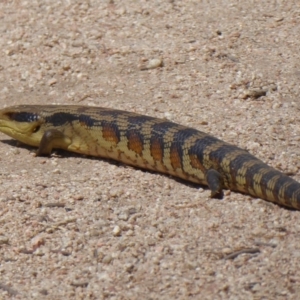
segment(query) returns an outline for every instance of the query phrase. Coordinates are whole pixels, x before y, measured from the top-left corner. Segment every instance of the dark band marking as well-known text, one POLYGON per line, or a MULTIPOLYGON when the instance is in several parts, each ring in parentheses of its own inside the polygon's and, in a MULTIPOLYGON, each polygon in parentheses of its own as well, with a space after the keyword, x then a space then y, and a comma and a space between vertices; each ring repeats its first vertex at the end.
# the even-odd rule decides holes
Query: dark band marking
POLYGON ((185 155, 183 151, 183 147, 181 146, 185 145, 185 141, 192 136, 199 133, 197 130, 189 128, 185 128, 187 129, 182 129, 178 131, 174 134, 170 148, 170 156, 171 164, 174 170, 178 168, 182 168, 183 164, 183 160, 185 155))
MULTIPOLYGON (((192 145, 188 151, 188 154, 193 156, 193 155, 197 156, 197 157, 201 164, 202 165, 204 166, 204 152, 206 148, 213 145, 217 142, 219 142, 219 140, 218 139, 211 136, 203 136, 205 137, 196 140, 194 144, 195 145, 192 145)), ((210 159, 214 160, 221 162, 222 158, 221 154, 220 156, 218 150, 210 152, 210 159)), ((220 148, 224 149, 225 147, 225 152, 227 153, 225 145, 224 146, 220 148)), ((196 131, 195 129, 196 133, 200 133, 196 131)))
MULTIPOLYGON (((175 127, 175 129, 178 125, 168 121, 164 121, 166 122, 161 122, 157 124, 156 123, 151 126, 150 141, 150 151, 153 158, 157 161, 163 162, 163 158, 166 150, 172 147, 171 144, 173 140, 173 139, 169 141, 165 139, 166 134, 170 132, 170 128, 171 129, 175 127)), ((173 167, 178 165, 175 162, 175 156, 180 155, 177 153, 178 154, 173 153, 173 158, 175 165, 173 167)), ((170 159, 172 160, 171 156, 170 159)))
MULTIPOLYGON (((240 176, 245 177, 246 182, 246 186, 245 187, 247 191, 249 188, 253 189, 254 183, 254 175, 260 172, 261 169, 265 167, 265 165, 260 161, 251 155, 246 153, 241 153, 229 162, 229 167, 231 178, 231 183, 233 187, 236 187, 238 182, 237 183, 237 178, 240 176), (252 160, 255 164, 251 166, 244 166, 244 164, 250 163, 248 162, 252 160)), ((263 188, 266 189, 266 186, 263 188)), ((260 184, 259 181, 258 184, 260 184)))
POLYGON ((89 127, 90 128, 96 126, 99 122, 88 115, 80 114, 78 118, 81 125, 85 127, 89 127))
POLYGON ((193 168, 201 170, 204 174, 206 173, 206 169, 205 168, 201 163, 198 157, 194 154, 190 154, 189 156, 190 160, 190 163, 193 168))
POLYGON ((200 132, 195 129, 189 128, 185 128, 187 129, 182 129, 175 133, 174 136, 173 141, 174 139, 174 143, 179 143, 177 144, 184 145, 186 140, 192 136, 200 134, 198 133, 200 132))
MULTIPOLYGON (((238 151, 240 152, 235 158, 231 160, 230 167, 232 170, 231 166, 232 167, 236 170, 237 170, 242 166, 245 161, 254 160, 252 159, 259 160, 250 154, 245 150, 240 149, 233 145, 227 144, 223 144, 223 145, 214 150, 212 150, 209 154, 209 159, 218 163, 221 163, 228 155, 238 151)), ((212 139, 208 139, 210 145, 214 143, 212 139)))
POLYGON ((300 187, 298 186, 294 192, 293 195, 293 206, 294 208, 296 203, 297 208, 300 209, 300 187))
POLYGON ((177 143, 173 143, 171 146, 170 151, 170 158, 171 164, 174 170, 178 169, 176 168, 181 168, 182 170, 182 150, 181 146, 177 143))
MULTIPOLYGON (((249 186, 259 197, 266 197, 266 193, 268 189, 267 185, 269 181, 269 179, 273 177, 275 175, 273 171, 274 170, 269 169, 269 172, 265 174, 261 174, 266 171, 266 166, 264 165, 259 161, 255 162, 255 165, 249 167, 245 167, 246 169, 245 177, 246 181, 246 189, 249 190, 249 186), (259 185, 262 195, 256 193, 255 185, 259 185), (254 177, 255 176, 259 177, 257 176, 261 175, 261 177, 260 181, 255 180, 254 177)), ((239 175, 239 171, 237 174, 239 175)))
POLYGON ((122 118, 127 117, 130 115, 130 112, 118 110, 110 109, 100 109, 94 112, 100 116, 108 117, 114 119, 122 118))
POLYGON ((280 203, 280 198, 282 199, 284 197, 280 197, 280 194, 279 193, 281 189, 283 186, 284 185, 285 185, 287 181, 285 177, 283 177, 283 174, 280 174, 280 177, 279 174, 277 174, 277 178, 278 177, 274 185, 272 192, 275 200, 280 203))
POLYGON ((60 113, 55 113, 45 118, 45 122, 50 124, 51 125, 55 126, 53 127, 60 126, 61 126, 67 123, 71 123, 74 121, 79 120, 79 116, 74 114, 62 112, 58 112, 60 113))
POLYGON ((163 139, 167 133, 169 133, 171 128, 177 128, 178 126, 178 125, 168 121, 167 121, 165 122, 164 122, 153 124, 153 126, 151 126, 151 135, 157 136, 163 139))
MULTIPOLYGON (((299 185, 298 183, 293 181, 289 186, 289 187, 285 189, 284 196, 285 199, 298 199, 299 207, 300 205, 300 190, 299 185)), ((290 181, 292 180, 289 177, 290 181)))
MULTIPOLYGON (((273 169, 266 165, 261 165, 263 164, 259 161, 257 165, 252 167, 252 172, 257 172, 252 174, 256 174, 256 173, 260 174, 264 173, 261 177, 260 182, 257 182, 261 188, 262 193, 263 194, 258 196, 266 198, 267 196, 267 191, 271 191, 272 193, 272 187, 270 187, 270 183, 274 180, 274 185, 276 182, 276 177, 278 177, 278 175, 283 175, 278 172, 278 171, 273 169)), ((251 172, 247 170, 246 176, 249 177, 249 182, 251 179, 251 172)))
POLYGON ((278 172, 281 176, 278 179, 275 184, 272 193, 273 191, 274 198, 280 201, 280 198, 285 200, 286 204, 288 204, 291 202, 288 200, 292 199, 293 195, 296 194, 296 193, 299 188, 299 184, 285 175, 278 172), (284 190, 283 195, 280 194, 280 190, 281 190, 283 186, 285 186, 284 190))
POLYGON ((18 122, 35 122, 39 120, 39 116, 38 115, 34 113, 24 112, 15 112, 13 113, 6 113, 7 117, 11 120, 18 122))
POLYGON ((139 130, 145 123, 149 121, 153 121, 154 119, 154 118, 147 116, 142 115, 140 116, 129 116, 127 120, 129 125, 128 127, 129 131, 131 129, 135 129, 139 130))

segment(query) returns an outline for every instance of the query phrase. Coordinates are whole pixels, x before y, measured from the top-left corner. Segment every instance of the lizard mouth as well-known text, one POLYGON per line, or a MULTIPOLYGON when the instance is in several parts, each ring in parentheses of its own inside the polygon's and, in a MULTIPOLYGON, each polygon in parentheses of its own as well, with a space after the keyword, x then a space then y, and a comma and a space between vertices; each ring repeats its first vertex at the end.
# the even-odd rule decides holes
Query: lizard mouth
POLYGON ((39 145, 39 141, 40 139, 37 135, 33 135, 35 126, 34 127, 32 123, 23 123, 11 122, 7 120, 0 119, 0 132, 1 132, 7 135, 24 143, 30 145, 35 146, 39 145))

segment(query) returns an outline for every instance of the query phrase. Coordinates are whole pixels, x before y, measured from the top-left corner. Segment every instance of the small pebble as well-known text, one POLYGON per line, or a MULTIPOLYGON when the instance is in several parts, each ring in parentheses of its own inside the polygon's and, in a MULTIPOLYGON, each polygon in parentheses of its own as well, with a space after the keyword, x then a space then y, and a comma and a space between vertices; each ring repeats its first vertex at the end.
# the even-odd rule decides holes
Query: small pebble
POLYGON ((55 78, 53 78, 48 81, 48 85, 51 86, 57 83, 57 79, 55 78))
POLYGON ((120 220, 127 221, 129 217, 129 215, 128 211, 123 211, 125 212, 121 212, 118 217, 119 219, 120 220))
POLYGON ((162 67, 163 65, 163 60, 160 58, 155 58, 150 60, 149 59, 148 64, 141 66, 141 68, 139 69, 143 70, 156 69, 154 68, 162 67))
POLYGON ((36 249, 40 247, 40 246, 45 244, 45 239, 43 237, 39 236, 35 237, 33 240, 32 238, 31 244, 33 249, 36 249))
POLYGON ((128 213, 131 215, 137 213, 137 209, 135 207, 131 207, 130 209, 129 207, 128 213))
POLYGON ((113 231, 113 235, 116 236, 120 236, 121 234, 121 229, 118 225, 114 227, 113 231))
POLYGON ((111 255, 109 254, 105 256, 104 256, 102 260, 102 263, 107 264, 109 264, 112 260, 113 259, 111 255))
POLYGON ((10 151, 15 155, 16 155, 20 154, 20 150, 18 148, 14 148, 10 151))
POLYGON ((257 99, 263 96, 266 96, 267 92, 267 90, 258 88, 253 88, 248 90, 244 93, 242 98, 245 99, 250 98, 248 97, 255 99, 257 99))
POLYGON ((0 239, 0 245, 7 244, 8 244, 9 240, 7 237, 3 236, 1 236, 0 239))
POLYGON ((34 255, 39 256, 44 256, 45 254, 43 250, 41 249, 37 249, 34 253, 34 255))
POLYGON ((73 199, 79 201, 80 201, 84 199, 84 196, 79 194, 74 196, 73 195, 73 199))
POLYGON ((82 287, 80 288, 87 287, 89 283, 87 282, 89 281, 73 281, 72 283, 71 281, 71 286, 78 287, 82 287))

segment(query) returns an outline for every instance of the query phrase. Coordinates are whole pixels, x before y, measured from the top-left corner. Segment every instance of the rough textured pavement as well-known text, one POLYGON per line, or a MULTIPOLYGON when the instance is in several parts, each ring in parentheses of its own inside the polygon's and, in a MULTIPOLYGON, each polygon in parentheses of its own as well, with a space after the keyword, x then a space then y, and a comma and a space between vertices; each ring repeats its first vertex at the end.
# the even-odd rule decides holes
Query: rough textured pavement
MULTIPOLYGON (((23 146, 2 134, 0 138, 0 299, 300 299, 300 212, 286 209, 259 199, 227 191, 223 200, 209 199, 209 190, 170 177, 131 168, 117 163, 58 151, 50 158, 34 157, 32 148, 23 146)), ((0 107, 18 104, 80 104, 119 108, 170 120, 199 129, 246 149, 269 164, 300 181, 300 38, 300 1, 271 0, 229 1, 224 0, 80 1, 0 1, 0 107)))

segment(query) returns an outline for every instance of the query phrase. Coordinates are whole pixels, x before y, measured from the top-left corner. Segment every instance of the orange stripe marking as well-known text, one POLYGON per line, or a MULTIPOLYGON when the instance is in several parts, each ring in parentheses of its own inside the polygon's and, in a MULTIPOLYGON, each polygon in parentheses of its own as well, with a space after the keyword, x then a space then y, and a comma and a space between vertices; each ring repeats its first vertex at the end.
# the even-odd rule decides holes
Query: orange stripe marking
POLYGON ((150 147, 150 151, 151 155, 154 159, 154 160, 162 162, 163 160, 163 149, 161 144, 159 140, 157 139, 152 139, 151 142, 150 147))
POLYGON ((176 170, 178 168, 182 168, 181 159, 177 148, 175 147, 171 147, 170 152, 170 158, 171 164, 174 170, 176 170))
POLYGON ((129 132, 128 137, 128 148, 133 151, 142 156, 143 146, 143 142, 141 138, 137 133, 133 132, 129 132))
POLYGON ((106 141, 117 144, 119 141, 119 139, 115 129, 113 127, 106 125, 104 125, 102 129, 102 133, 103 137, 106 141))
POLYGON ((191 165, 193 168, 201 170, 204 173, 206 173, 206 171, 204 167, 201 163, 197 156, 194 153, 193 155, 189 155, 191 165))

